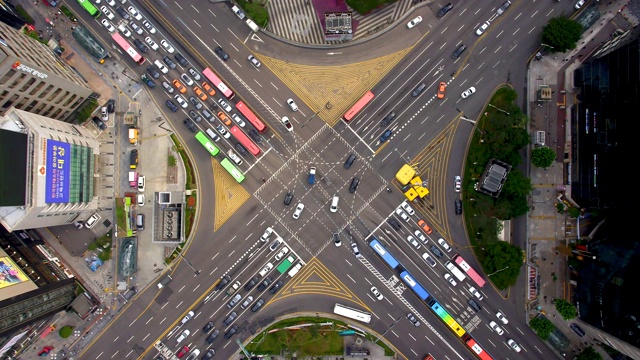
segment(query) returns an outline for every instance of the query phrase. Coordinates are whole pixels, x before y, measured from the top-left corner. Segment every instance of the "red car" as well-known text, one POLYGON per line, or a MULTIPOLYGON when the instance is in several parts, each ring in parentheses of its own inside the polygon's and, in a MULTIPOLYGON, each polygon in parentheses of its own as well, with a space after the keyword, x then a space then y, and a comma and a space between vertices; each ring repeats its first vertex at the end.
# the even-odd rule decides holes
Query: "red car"
POLYGON ((182 358, 185 354, 186 355, 189 350, 189 347, 187 346, 185 346, 176 354, 178 358, 182 358))
POLYGON ((437 96, 439 99, 443 99, 445 97, 446 83, 444 82, 440 82, 438 86, 437 96))

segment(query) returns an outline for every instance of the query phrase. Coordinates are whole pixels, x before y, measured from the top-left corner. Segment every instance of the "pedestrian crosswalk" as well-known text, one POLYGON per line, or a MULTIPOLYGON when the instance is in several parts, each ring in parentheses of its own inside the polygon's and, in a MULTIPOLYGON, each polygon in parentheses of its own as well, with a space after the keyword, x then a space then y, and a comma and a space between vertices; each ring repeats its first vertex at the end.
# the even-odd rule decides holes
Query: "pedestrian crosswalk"
MULTIPOLYGON (((267 7, 269 14, 270 22, 265 30, 277 36, 296 43, 321 45, 326 44, 321 23, 315 11, 311 0, 281 0, 279 1, 269 1, 267 7)), ((365 38, 375 34, 389 26, 412 8, 412 0, 400 0, 392 4, 387 5, 366 15, 361 15, 353 10, 353 19, 359 23, 352 41, 365 38)))

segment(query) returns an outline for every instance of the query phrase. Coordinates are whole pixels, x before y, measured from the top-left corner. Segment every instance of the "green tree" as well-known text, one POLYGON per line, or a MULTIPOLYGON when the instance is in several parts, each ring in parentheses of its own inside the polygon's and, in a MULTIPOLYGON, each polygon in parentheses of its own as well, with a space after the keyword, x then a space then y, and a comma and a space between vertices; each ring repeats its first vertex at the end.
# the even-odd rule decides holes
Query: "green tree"
POLYGON ((561 316, 562 316, 564 320, 569 320, 575 318, 577 315, 577 311, 575 306, 564 300, 560 299, 561 300, 556 300, 555 305, 556 309, 561 316))
POLYGON ((551 321, 543 317, 538 316, 530 320, 530 325, 531 329, 535 331, 540 338, 544 340, 547 340, 552 331, 556 328, 551 321))
POLYGON ((561 17, 552 18, 543 29, 542 34, 542 43, 549 45, 552 52, 562 53, 568 50, 575 49, 580 37, 584 30, 581 24, 574 20, 568 18, 564 16, 559 16, 561 17))
POLYGON ((73 329, 73 327, 68 325, 63 327, 59 330, 59 336, 64 339, 68 338, 72 333, 73 329))
POLYGON ((486 245, 484 256, 482 262, 483 269, 494 285, 500 289, 504 289, 516 283, 523 261, 523 254, 521 249, 504 241, 496 241, 486 245))
POLYGON ((556 153, 550 148, 545 146, 534 148, 531 152, 531 161, 534 166, 545 169, 552 165, 556 157, 556 153))
POLYGON ((586 348, 577 356, 577 360, 601 360, 603 359, 602 355, 595 350, 592 346, 590 346, 586 348))
POLYGON ((169 155, 168 160, 168 166, 172 167, 175 166, 176 166, 177 162, 176 157, 173 155, 169 155))
POLYGON ((567 212, 571 217, 576 218, 580 215, 580 209, 574 207, 570 207, 567 212))

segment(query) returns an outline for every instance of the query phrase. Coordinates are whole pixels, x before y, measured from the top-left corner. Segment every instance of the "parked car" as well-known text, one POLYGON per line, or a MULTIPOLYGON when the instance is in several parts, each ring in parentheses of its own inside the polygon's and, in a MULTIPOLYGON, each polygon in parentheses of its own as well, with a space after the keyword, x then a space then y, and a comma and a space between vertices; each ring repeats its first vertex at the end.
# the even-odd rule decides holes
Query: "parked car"
POLYGON ((451 3, 449 3, 442 8, 441 8, 437 14, 437 18, 441 18, 447 14, 453 8, 453 4, 451 3))
POLYGON ((167 52, 172 53, 176 50, 173 47, 167 40, 163 39, 162 38, 161 43, 160 41, 161 45, 167 52))

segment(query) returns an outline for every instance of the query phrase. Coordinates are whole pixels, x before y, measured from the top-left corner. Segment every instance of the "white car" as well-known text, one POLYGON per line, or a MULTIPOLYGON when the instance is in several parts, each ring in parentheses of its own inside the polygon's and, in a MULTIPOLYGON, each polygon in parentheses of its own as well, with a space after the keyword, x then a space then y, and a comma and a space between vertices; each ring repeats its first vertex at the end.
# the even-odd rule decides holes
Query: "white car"
POLYGON ((289 250, 288 247, 285 246, 276 254, 274 258, 276 260, 274 261, 279 261, 281 259, 287 254, 289 250))
POLYGON ((106 6, 101 6, 103 7, 100 7, 101 12, 110 20, 112 20, 116 17, 115 16, 106 6))
POLYGON ((175 49, 173 48, 171 44, 170 44, 164 39, 162 39, 161 42, 162 47, 167 51, 170 53, 174 53, 175 49))
POLYGON ((177 338, 177 342, 179 343, 181 342, 189 336, 190 332, 189 330, 184 330, 182 334, 177 338))
POLYGON ((268 263, 267 263, 265 267, 259 272, 260 276, 264 276, 273 268, 273 264, 270 262, 268 263))
POLYGON ((586 0, 580 0, 576 3, 575 8, 577 10, 579 9, 585 4, 586 0))
POLYGON ((106 19, 102 19, 101 22, 104 27, 111 33, 115 32, 116 30, 114 26, 106 19))
POLYGON ((476 92, 476 91, 475 87, 470 87, 470 88, 463 92, 461 95, 462 98, 465 99, 476 92))
POLYGON ((298 111, 298 107, 294 100, 290 98, 287 101, 287 103, 291 110, 295 112, 296 111, 298 111))
POLYGON ((130 20, 129 25, 138 35, 142 35, 144 31, 143 30, 142 28, 133 21, 131 21, 130 20))
POLYGON ((461 177, 457 175, 454 178, 454 188, 455 192, 460 192, 461 190, 461 177))
POLYGON ((495 321, 491 321, 489 324, 490 328, 494 331, 499 335, 503 335, 504 331, 503 330, 495 321))
POLYGON ((106 106, 101 108, 101 118, 103 122, 109 121, 108 110, 106 106))
POLYGON ((370 289, 375 298, 377 298, 379 300, 383 300, 384 297, 383 296, 375 286, 374 286, 370 289))
POLYGON ((268 227, 263 234, 260 239, 263 242, 269 241, 268 240, 270 236, 273 232, 273 229, 270 227, 268 227))
POLYGON ((422 21, 422 17, 421 16, 417 16, 417 17, 411 20, 407 25, 408 29, 410 29, 414 27, 422 21))
POLYGON ((146 37, 145 40, 146 43, 154 50, 158 50, 159 48, 158 44, 152 39, 150 37, 146 37))
POLYGON ((190 320, 194 316, 194 312, 193 311, 189 311, 186 315, 181 321, 181 324, 184 324, 190 320))
POLYGON ((300 216, 304 208, 304 204, 300 203, 299 202, 293 214, 293 218, 296 219, 298 219, 300 216))
POLYGON ((446 273, 444 276, 445 280, 447 280, 452 286, 456 286, 457 284, 457 283, 449 273, 446 273))
POLYGON ((192 79, 185 73, 182 73, 180 77, 184 82, 187 86, 192 86, 194 83, 192 79))
POLYGON ((439 241, 438 242, 443 249, 447 252, 450 252, 452 250, 450 245, 442 238, 441 238, 437 240, 439 241))
MULTIPOLYGON (((115 7, 116 5, 116 4, 115 0, 106 0, 106 3, 110 6, 115 7)), ((96 3, 99 3, 99 1, 96 1, 96 3)))
POLYGON ((90 216, 88 220, 85 222, 85 226, 88 228, 92 228, 100 219, 101 218, 99 214, 98 213, 94 213, 94 214, 90 216))
POLYGON ((281 121, 285 127, 289 132, 293 131, 293 126, 290 121, 288 117, 284 116, 285 117, 282 117, 281 121))
POLYGON ((145 176, 139 176, 138 181, 138 191, 140 192, 144 192, 145 188, 145 176))
POLYGON ((136 8, 132 6, 131 6, 127 8, 129 12, 137 21, 142 20, 142 16, 136 8))
POLYGON ((428 263, 431 267, 435 267, 437 264, 435 260, 427 253, 423 253, 422 258, 423 256, 424 261, 428 263))
POLYGON ((241 158, 237 155, 230 149, 229 148, 228 154, 227 152, 228 157, 238 165, 242 165, 243 162, 241 158))
POLYGON ((398 215, 401 218, 406 222, 409 222, 410 218, 409 217, 402 209, 398 208, 397 208, 395 212, 397 216, 398 215))
POLYGON ((231 135, 222 125, 218 125, 216 128, 221 135, 226 139, 229 139, 231 135))
POLYGON ((254 67, 259 68, 261 65, 260 61, 253 56, 254 55, 249 55, 248 57, 248 61, 250 61, 254 67))
POLYGON ((245 121, 236 114, 234 112, 231 116, 234 121, 241 127, 244 128, 246 125, 245 121))
POLYGON ((160 60, 155 60, 154 63, 160 70, 163 74, 167 74, 169 70, 160 60))
POLYGON ((419 243, 413 236, 409 235, 407 238, 407 241, 413 246, 417 249, 421 249, 419 248, 421 247, 419 243))
POLYGON ((138 194, 137 196, 137 200, 138 206, 144 206, 145 202, 145 198, 144 194, 138 194))
POLYGON ((151 23, 146 20, 143 20, 143 25, 151 34, 155 34, 156 33, 156 29, 155 28, 151 23))
MULTIPOLYGON (((509 339, 507 343, 513 350, 519 353, 521 351, 521 347, 513 339, 509 339)), ((583 0, 580 1, 584 2, 583 0)))
POLYGON ((118 30, 126 37, 131 37, 132 35, 131 31, 127 28, 126 27, 124 24, 120 24, 119 26, 118 24, 118 30))
POLYGON ((490 23, 491 22, 487 21, 481 25, 476 31, 476 35, 481 36, 486 30, 489 27, 490 23))
POLYGON ((230 105, 225 101, 223 99, 219 99, 218 101, 220 105, 225 111, 230 112, 232 109, 230 105))
POLYGON ((413 216, 415 213, 414 209, 406 202, 406 200, 401 203, 401 207, 407 212, 409 216, 413 216))
POLYGON ((182 108, 186 108, 188 107, 188 103, 187 102, 184 98, 184 97, 178 94, 179 95, 175 95, 175 99, 179 104, 182 108))
POLYGON ((468 290, 469 290, 469 292, 479 300, 483 300, 483 295, 474 288, 476 287, 470 286, 468 290))
POLYGON ((508 320, 507 319, 501 312, 497 312, 496 315, 496 316, 504 325, 508 324, 508 320))
POLYGON ((351 246, 355 256, 357 257, 361 257, 362 255, 360 253, 356 243, 354 242, 355 243, 351 243, 351 246))
POLYGON ((420 230, 416 230, 414 233, 417 238, 423 243, 425 244, 429 241, 427 239, 420 230))

